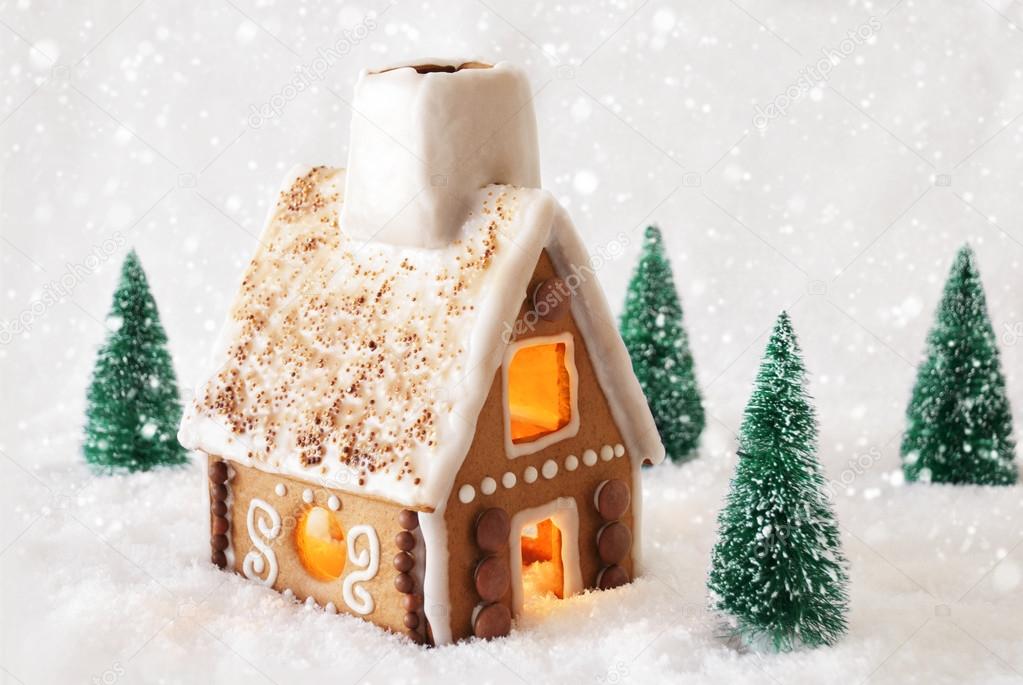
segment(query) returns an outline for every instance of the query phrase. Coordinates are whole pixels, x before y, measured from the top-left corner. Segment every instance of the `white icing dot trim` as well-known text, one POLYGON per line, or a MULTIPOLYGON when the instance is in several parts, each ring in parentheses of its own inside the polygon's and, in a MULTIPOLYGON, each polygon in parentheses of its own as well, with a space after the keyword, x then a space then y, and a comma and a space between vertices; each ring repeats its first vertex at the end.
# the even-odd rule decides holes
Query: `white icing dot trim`
POLYGON ((549 459, 542 465, 542 474, 544 478, 549 480, 555 477, 558 472, 558 464, 553 459, 549 459))
POLYGON ((312 490, 307 488, 302 492, 302 498, 305 503, 310 504, 314 501, 314 496, 312 490))
MULTIPOLYGON (((583 451, 581 459, 573 454, 566 456, 563 465, 563 472, 573 472, 579 468, 580 463, 592 467, 602 460, 608 462, 617 457, 625 456, 625 449, 620 443, 614 446, 604 445, 599 448, 599 452, 593 449, 583 451)), ((521 481, 527 484, 535 483, 541 475, 548 480, 554 479, 562 469, 557 460, 548 458, 541 466, 539 470, 534 466, 528 466, 522 472, 521 481)), ((458 491, 458 500, 465 504, 470 503, 476 499, 477 488, 472 484, 462 484, 458 491)), ((494 477, 486 476, 481 479, 478 488, 481 495, 492 495, 497 491, 498 481, 494 477)), ((506 489, 513 489, 519 482, 520 478, 513 471, 505 471, 500 478, 500 484, 506 489)))
POLYGON ((495 479, 489 476, 482 479, 480 485, 480 491, 485 495, 491 495, 497 490, 497 483, 495 479))
POLYGON ((329 508, 333 511, 337 511, 340 509, 341 505, 340 499, 335 495, 331 495, 328 499, 327 503, 329 508))
POLYGON ((282 483, 277 483, 274 490, 276 495, 281 496, 285 496, 287 492, 286 486, 282 483))

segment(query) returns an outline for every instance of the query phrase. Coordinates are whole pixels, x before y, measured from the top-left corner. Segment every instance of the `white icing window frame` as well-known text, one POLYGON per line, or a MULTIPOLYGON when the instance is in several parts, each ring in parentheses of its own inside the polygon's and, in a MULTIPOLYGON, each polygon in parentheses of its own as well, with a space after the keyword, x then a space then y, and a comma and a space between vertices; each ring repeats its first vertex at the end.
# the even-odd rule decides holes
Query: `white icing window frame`
POLYGON ((522 583, 522 552, 521 537, 523 529, 549 518, 561 532, 561 557, 563 568, 563 599, 583 591, 580 561, 579 534, 579 515, 575 499, 571 497, 561 497, 540 506, 520 511, 511 517, 509 539, 512 593, 512 606, 513 616, 521 615, 524 604, 524 593, 522 583))
POLYGON ((530 337, 514 341, 507 346, 502 365, 502 394, 505 452, 510 459, 532 454, 563 440, 577 436, 580 425, 580 420, 578 408, 578 375, 574 359, 574 337, 569 331, 555 335, 530 337), (568 424, 558 430, 540 437, 532 441, 515 444, 512 439, 511 428, 511 418, 509 398, 509 367, 516 353, 523 348, 554 343, 565 343, 565 365, 569 378, 570 405, 571 415, 568 424))

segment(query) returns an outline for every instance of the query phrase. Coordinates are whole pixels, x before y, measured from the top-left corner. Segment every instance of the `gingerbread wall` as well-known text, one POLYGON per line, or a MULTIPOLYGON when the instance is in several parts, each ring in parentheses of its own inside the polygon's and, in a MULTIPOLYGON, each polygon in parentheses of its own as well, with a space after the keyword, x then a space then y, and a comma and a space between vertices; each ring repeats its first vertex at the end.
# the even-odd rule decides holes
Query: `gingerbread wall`
MULTIPOLYGON (((632 548, 633 511, 629 499, 633 482, 631 463, 605 397, 595 377, 587 345, 569 312, 556 322, 538 319, 514 339, 572 333, 578 382, 577 394, 580 423, 577 434, 538 451, 511 459, 506 456, 502 371, 497 373, 478 419, 474 441, 457 475, 445 512, 450 556, 449 573, 452 639, 457 640, 477 635, 487 637, 506 633, 507 618, 513 614, 511 552, 507 539, 508 520, 517 513, 567 497, 574 500, 578 516, 579 564, 583 588, 598 588, 598 578, 604 570, 601 586, 610 587, 632 579, 632 548), (599 513, 594 496, 599 486, 607 480, 614 485, 602 491, 599 513), (466 502, 468 487, 473 487, 472 501, 466 502), (607 564, 605 559, 622 557, 616 564, 607 564), (598 548, 598 534, 604 551, 604 561, 598 548)), ((542 253, 528 290, 532 294, 540 283, 557 275, 546 252, 542 253)), ((520 319, 533 307, 525 294, 520 319)))
POLYGON ((396 505, 289 478, 210 457, 211 546, 213 562, 301 601, 311 601, 328 610, 353 614, 388 629, 407 634, 416 641, 422 641, 426 626, 422 618, 422 567, 415 562, 423 548, 416 514, 396 505), (304 512, 315 506, 326 508, 335 517, 344 533, 348 551, 341 574, 336 580, 319 580, 307 571, 300 561, 295 531, 304 512))

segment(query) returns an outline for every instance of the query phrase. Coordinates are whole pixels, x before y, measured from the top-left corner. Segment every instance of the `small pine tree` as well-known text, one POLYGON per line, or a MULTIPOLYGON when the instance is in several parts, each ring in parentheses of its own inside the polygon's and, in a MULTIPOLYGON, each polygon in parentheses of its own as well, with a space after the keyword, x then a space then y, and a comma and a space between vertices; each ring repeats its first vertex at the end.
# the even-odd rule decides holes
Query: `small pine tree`
POLYGON ((167 338, 159 319, 158 311, 136 253, 132 250, 123 263, 120 280, 107 321, 110 331, 98 355, 87 397, 84 455, 89 464, 103 468, 125 468, 132 471, 148 470, 156 466, 182 464, 187 461, 187 452, 175 439, 181 411, 176 380, 170 356, 166 348, 167 338))
POLYGON ((1011 414, 1000 364, 996 338, 987 310, 985 294, 972 250, 965 245, 957 255, 946 284, 927 343, 926 359, 920 367, 907 412, 907 429, 900 447, 906 480, 961 484, 1010 485, 1017 482, 1018 468, 1015 461, 1011 414))
POLYGON ((621 334, 631 358, 633 369, 643 390, 667 454, 673 461, 683 461, 693 455, 705 424, 705 417, 683 320, 683 315, 670 264, 664 249, 660 229, 650 225, 646 230, 641 256, 629 283, 624 309, 620 322, 621 334))
POLYGON ((708 584, 714 608, 731 616, 732 634, 754 645, 786 650, 801 646, 833 645, 846 630, 847 576, 836 520, 825 491, 825 481, 816 458, 817 425, 806 387, 806 372, 788 315, 782 312, 769 340, 739 435, 738 462, 725 506, 718 516, 718 539, 713 549, 708 584))

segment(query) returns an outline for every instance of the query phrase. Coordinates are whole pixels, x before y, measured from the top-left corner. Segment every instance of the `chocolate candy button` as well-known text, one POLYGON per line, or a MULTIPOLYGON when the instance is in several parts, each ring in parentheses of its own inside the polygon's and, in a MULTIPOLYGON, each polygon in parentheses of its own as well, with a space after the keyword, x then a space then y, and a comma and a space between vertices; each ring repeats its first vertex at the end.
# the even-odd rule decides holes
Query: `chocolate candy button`
POLYGON ((606 525, 599 533, 597 543, 600 559, 606 564, 616 564, 624 559, 630 551, 632 543, 632 535, 630 529, 621 522, 614 522, 606 525))
POLYGON ((409 531, 402 531, 395 536, 395 544, 400 550, 408 552, 414 548, 416 543, 415 538, 409 531))
POLYGON ((598 587, 603 590, 611 589, 619 586, 628 583, 630 579, 628 573, 620 566, 614 564, 603 569, 598 576, 597 581, 598 587))
POLYGON ((403 529, 411 531, 416 529, 419 525, 418 514, 416 511, 406 509, 401 511, 398 518, 399 524, 403 529))
POLYGON ((228 477, 228 471, 226 463, 222 461, 214 461, 209 466, 209 477, 212 483, 217 484, 222 484, 226 482, 228 477))
POLYGON ((473 626, 475 636, 485 639, 489 639, 506 635, 510 632, 511 624, 511 614, 508 608, 502 604, 491 604, 482 608, 477 614, 473 626))
POLYGON ((507 591, 510 584, 510 573, 507 565, 500 558, 491 556, 484 559, 477 565, 474 574, 474 582, 478 595, 485 601, 495 601, 501 598, 507 591))
POLYGON ((628 485, 617 478, 601 482, 595 494, 595 505, 600 515, 606 521, 612 521, 620 518, 628 509, 631 499, 631 493, 628 485))
POLYGON ((491 508, 482 512, 477 519, 475 534, 477 546, 484 552, 496 552, 504 548, 508 543, 510 528, 510 518, 506 511, 500 508, 491 508))
POLYGON ((406 552, 398 552, 393 559, 393 565, 395 569, 402 573, 406 573, 412 570, 414 566, 414 558, 406 552))
POLYGON ((551 322, 559 320, 568 313, 572 293, 560 278, 552 277, 541 282, 534 291, 532 300, 533 308, 539 317, 545 321, 551 322))
POLYGON ((413 578, 408 573, 399 573, 395 578, 394 584, 396 589, 403 594, 409 594, 413 591, 415 583, 413 578))
POLYGON ((228 523, 225 517, 219 516, 214 516, 212 522, 212 534, 225 534, 228 529, 228 523))

